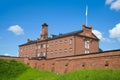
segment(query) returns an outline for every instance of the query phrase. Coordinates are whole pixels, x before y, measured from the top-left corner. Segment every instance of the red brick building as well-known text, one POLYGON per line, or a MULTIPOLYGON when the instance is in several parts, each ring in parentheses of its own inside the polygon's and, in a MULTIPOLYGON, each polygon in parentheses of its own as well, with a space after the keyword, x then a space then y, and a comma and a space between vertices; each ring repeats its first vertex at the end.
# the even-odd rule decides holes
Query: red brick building
POLYGON ((39 39, 33 41, 29 39, 27 39, 27 43, 20 45, 19 46, 19 57, 37 58, 50 58, 61 57, 74 55, 85 54, 89 54, 94 52, 98 52, 99 48, 99 40, 92 32, 92 27, 88 27, 84 25, 82 25, 82 30, 80 30, 68 33, 56 35, 52 35, 52 37, 48 37, 48 26, 45 22, 42 26, 42 32, 39 39))

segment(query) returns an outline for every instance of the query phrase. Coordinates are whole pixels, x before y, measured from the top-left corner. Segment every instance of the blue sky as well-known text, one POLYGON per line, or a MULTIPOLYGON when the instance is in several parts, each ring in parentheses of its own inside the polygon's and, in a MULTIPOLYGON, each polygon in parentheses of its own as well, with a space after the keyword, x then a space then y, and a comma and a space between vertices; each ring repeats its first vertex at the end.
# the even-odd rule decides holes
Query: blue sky
POLYGON ((25 43, 26 43, 26 39, 29 38, 33 40, 39 38, 41 31, 41 25, 46 22, 49 26, 49 35, 51 34, 55 34, 71 32, 77 30, 81 30, 81 25, 86 22, 85 21, 86 17, 85 15, 86 9, 86 5, 88 5, 88 26, 92 25, 93 29, 93 32, 100 38, 99 47, 104 50, 119 49, 120 49, 120 0, 0 0, 0 55, 8 55, 17 56, 18 54, 18 45, 25 43))

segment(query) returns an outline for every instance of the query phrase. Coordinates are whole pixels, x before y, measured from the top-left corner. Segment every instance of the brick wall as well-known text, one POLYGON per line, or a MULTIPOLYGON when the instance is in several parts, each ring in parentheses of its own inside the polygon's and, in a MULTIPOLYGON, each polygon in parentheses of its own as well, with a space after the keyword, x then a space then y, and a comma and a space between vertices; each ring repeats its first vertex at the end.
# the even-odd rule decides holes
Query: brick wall
POLYGON ((76 70, 83 69, 100 69, 107 68, 116 69, 120 69, 120 50, 113 50, 111 51, 107 51, 98 53, 84 54, 72 56, 64 57, 55 58, 43 59, 37 60, 33 59, 32 61, 32 59, 22 58, 14 57, 10 57, 0 56, 0 58, 9 59, 19 60, 24 62, 34 68, 45 70, 46 70, 58 73, 67 73, 72 72, 76 70))
POLYGON ((120 50, 117 50, 113 51, 108 51, 101 53, 95 53, 89 54, 79 55, 68 57, 55 58, 43 60, 42 59, 40 60, 29 60, 29 65, 35 68, 46 70, 51 71, 58 73, 65 73, 72 72, 76 70, 83 69, 100 69, 107 68, 116 69, 120 69, 120 50))

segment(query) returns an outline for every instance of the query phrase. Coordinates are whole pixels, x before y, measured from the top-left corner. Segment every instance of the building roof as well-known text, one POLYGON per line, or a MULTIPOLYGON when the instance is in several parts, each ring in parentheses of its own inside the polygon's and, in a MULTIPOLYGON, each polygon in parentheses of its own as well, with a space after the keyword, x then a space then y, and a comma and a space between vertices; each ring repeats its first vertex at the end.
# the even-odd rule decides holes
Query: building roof
MULTIPOLYGON (((74 35, 78 33, 80 33, 84 31, 82 30, 79 30, 75 31, 63 34, 55 35, 53 33, 52 37, 48 37, 48 39, 42 40, 41 41, 42 43, 42 41, 46 41, 55 39, 64 37, 74 35)), ((19 46, 19 47, 22 46, 31 44, 36 43, 39 41, 40 41, 39 39, 37 40, 31 40, 28 42, 24 44, 20 45, 19 46)), ((99 39, 93 34, 96 38, 96 39, 100 40, 99 39)), ((88 27, 87 27, 85 28, 90 28, 88 27)))
POLYGON ((53 36, 47 39, 54 39, 55 37, 55 39, 58 38, 64 37, 67 36, 76 34, 82 32, 82 30, 77 30, 79 31, 75 31, 63 34, 55 35, 51 35, 53 36))
MULTIPOLYGON (((82 30, 77 30, 79 31, 75 31, 63 34, 55 35, 53 33, 52 37, 47 38, 49 39, 43 40, 41 41, 43 41, 55 39, 63 37, 72 35, 76 34, 80 32, 82 32, 82 30)), ((21 46, 32 44, 37 42, 39 40, 30 40, 30 41, 24 44, 20 45, 19 44, 19 48, 21 46)))

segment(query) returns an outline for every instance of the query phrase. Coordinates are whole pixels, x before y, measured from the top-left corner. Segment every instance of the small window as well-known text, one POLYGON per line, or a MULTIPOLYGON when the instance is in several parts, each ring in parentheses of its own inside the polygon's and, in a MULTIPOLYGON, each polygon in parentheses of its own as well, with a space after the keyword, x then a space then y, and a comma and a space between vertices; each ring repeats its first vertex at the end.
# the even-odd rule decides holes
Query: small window
POLYGON ((67 40, 64 40, 64 43, 67 43, 67 40))
POLYGON ((50 53, 53 53, 52 49, 50 53))
POLYGON ((46 48, 46 45, 44 43, 43 48, 46 48))
POLYGON ((40 53, 39 54, 38 52, 37 57, 40 57, 40 53))
POLYGON ((87 54, 91 52, 89 50, 85 50, 85 54, 87 54))
POLYGON ((43 44, 41 44, 41 48, 43 48, 43 44))
POLYGON ((60 40, 59 43, 62 44, 62 40, 60 40))
POLYGON ((55 50, 55 53, 57 53, 57 50, 55 50))
POLYGON ((46 53, 44 51, 43 56, 46 56, 46 53))
POLYGON ((49 44, 47 44, 47 48, 49 48, 49 44))
POLYGON ((40 49, 40 45, 39 46, 38 44, 37 49, 40 49))
POLYGON ((89 40, 85 40, 85 48, 88 49, 89 49, 89 40))
POLYGON ((72 48, 70 48, 69 52, 72 53, 72 48))
POLYGON ((60 54, 62 51, 62 49, 59 49, 60 54))
POLYGON ((64 49, 64 52, 67 53, 67 49, 64 49))
POLYGON ((69 43, 72 44, 72 40, 71 38, 69 43))

